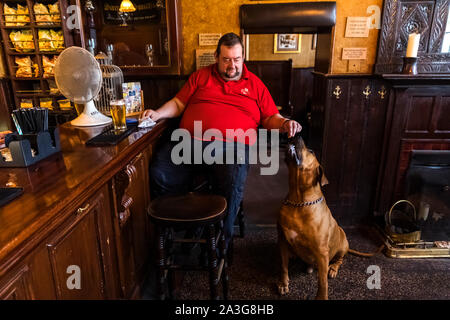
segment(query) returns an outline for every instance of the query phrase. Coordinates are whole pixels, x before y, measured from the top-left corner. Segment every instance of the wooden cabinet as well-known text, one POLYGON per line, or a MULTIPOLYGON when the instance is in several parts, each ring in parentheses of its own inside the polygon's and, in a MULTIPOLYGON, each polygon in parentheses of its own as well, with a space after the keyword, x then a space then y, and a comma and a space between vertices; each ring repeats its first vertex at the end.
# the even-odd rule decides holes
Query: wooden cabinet
POLYGON ((111 231, 106 229, 112 225, 107 221, 111 215, 108 190, 105 186, 88 199, 75 211, 43 241, 35 252, 26 259, 19 269, 0 282, 0 299, 100 299, 113 298, 116 290, 114 272, 110 267, 114 265, 112 247, 113 243, 110 238, 111 231))
POLYGON ((8 272, 8 276, 0 278, 0 299, 87 299, 138 298, 140 294, 140 287, 146 277, 150 253, 151 238, 147 213, 149 202, 148 171, 150 148, 140 153, 121 170, 113 179, 110 184, 105 185, 65 219, 40 245, 38 249, 22 263, 18 271, 8 272))
POLYGON ((0 299, 128 299, 140 297, 142 285, 148 273, 149 260, 151 255, 152 233, 147 214, 147 209, 150 203, 148 170, 152 149, 167 127, 167 122, 163 121, 152 128, 138 131, 114 147, 86 147, 84 143, 90 136, 82 137, 88 129, 75 129, 68 124, 61 127, 61 141, 64 157, 45 160, 34 171, 54 171, 52 176, 28 176, 30 172, 22 168, 0 170, 0 185, 10 180, 11 176, 15 176, 15 183, 25 186, 23 196, 0 208, 0 299), (57 171, 56 167, 65 168, 57 171))
POLYGON ((105 226, 105 221, 110 215, 108 192, 105 186, 75 211, 46 241, 56 292, 57 299, 103 299, 108 297, 106 290, 107 277, 113 275, 107 270, 102 267, 111 265, 109 250, 109 240, 105 226))
POLYGON ((370 76, 328 76, 323 74, 315 73, 314 86, 314 94, 311 113, 309 146, 315 151, 329 181, 329 185, 323 187, 327 202, 335 216, 344 223, 353 224, 369 216, 373 205, 377 175, 380 160, 389 91, 383 81, 370 76))

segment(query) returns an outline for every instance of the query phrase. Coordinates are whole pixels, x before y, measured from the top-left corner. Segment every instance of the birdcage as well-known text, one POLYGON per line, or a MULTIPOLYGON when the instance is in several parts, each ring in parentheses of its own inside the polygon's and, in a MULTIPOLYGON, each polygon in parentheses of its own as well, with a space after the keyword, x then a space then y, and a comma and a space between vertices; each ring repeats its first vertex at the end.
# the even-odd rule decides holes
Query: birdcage
POLYGON ((122 85, 124 81, 123 74, 121 70, 118 66, 112 65, 111 59, 104 53, 101 52, 95 56, 96 60, 99 62, 102 72, 103 80, 102 87, 98 96, 94 101, 97 109, 104 114, 109 115, 110 113, 110 101, 114 100, 123 99, 122 90, 122 85))

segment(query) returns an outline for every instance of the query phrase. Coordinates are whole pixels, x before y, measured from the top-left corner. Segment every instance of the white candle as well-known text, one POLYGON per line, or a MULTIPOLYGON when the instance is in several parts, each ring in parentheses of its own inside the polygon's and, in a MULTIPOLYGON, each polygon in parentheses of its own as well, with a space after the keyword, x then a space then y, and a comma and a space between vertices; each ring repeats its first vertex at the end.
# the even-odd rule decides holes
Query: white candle
POLYGON ((407 49, 406 53, 406 57, 417 57, 417 54, 420 42, 420 34, 414 33, 413 33, 409 35, 407 49))

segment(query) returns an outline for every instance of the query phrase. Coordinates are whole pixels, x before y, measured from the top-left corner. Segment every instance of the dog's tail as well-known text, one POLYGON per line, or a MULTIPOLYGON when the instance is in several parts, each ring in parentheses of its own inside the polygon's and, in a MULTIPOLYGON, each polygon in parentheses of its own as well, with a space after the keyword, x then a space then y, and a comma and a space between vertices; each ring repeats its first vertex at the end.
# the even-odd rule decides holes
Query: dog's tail
POLYGON ((350 249, 349 247, 348 252, 350 253, 357 256, 364 257, 371 257, 377 254, 383 250, 385 246, 383 243, 375 252, 370 253, 366 253, 360 252, 356 250, 350 249))

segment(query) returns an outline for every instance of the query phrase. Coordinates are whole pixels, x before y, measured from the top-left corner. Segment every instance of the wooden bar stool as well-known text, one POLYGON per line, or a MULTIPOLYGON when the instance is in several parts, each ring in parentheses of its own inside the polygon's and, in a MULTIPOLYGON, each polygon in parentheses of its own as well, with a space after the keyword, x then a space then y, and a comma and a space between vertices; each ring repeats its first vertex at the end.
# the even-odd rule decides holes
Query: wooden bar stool
POLYGON ((158 292, 161 300, 165 299, 165 287, 168 277, 169 296, 173 299, 173 270, 205 270, 209 271, 210 296, 211 300, 219 300, 218 286, 220 279, 222 280, 223 298, 227 300, 228 290, 227 259, 223 229, 223 220, 227 204, 226 199, 222 196, 192 192, 185 195, 175 196, 163 196, 152 201, 149 212, 150 218, 155 223, 157 235, 157 248, 158 292), (177 243, 187 243, 206 243, 208 259, 208 264, 206 268, 200 265, 185 265, 175 264, 173 245, 177 243), (176 239, 174 230, 181 231, 201 227, 206 230, 206 239, 176 239), (216 243, 219 247, 219 257, 217 256, 216 243))

